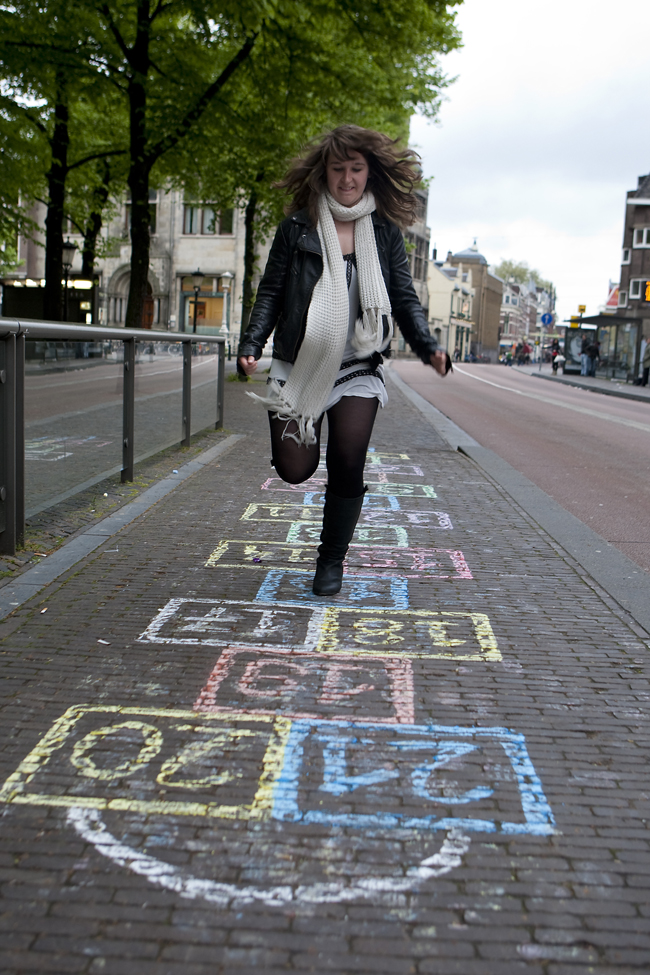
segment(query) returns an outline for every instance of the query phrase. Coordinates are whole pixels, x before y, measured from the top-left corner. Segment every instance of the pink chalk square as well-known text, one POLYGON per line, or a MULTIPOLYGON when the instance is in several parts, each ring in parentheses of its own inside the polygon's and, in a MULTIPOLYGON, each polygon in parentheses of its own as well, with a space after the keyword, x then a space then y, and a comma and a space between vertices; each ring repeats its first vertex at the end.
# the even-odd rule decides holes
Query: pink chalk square
POLYGON ((229 711, 251 714, 280 714, 295 718, 313 718, 344 721, 367 720, 389 724, 414 724, 414 689, 411 662, 404 658, 338 656, 330 658, 318 653, 293 654, 280 650, 241 648, 224 649, 194 705, 194 710, 202 712, 229 711))
POLYGON ((462 552, 458 550, 432 549, 419 549, 403 547, 395 548, 377 545, 369 547, 362 544, 352 543, 349 548, 344 570, 349 576, 361 573, 368 575, 382 575, 387 571, 394 575, 400 575, 405 578, 474 579, 462 552))

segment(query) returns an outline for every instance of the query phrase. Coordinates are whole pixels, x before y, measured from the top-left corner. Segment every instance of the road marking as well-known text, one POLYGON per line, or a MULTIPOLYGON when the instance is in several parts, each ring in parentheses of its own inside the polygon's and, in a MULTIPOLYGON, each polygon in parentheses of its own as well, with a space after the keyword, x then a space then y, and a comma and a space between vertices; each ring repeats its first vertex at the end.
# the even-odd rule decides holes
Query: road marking
POLYGON ((503 390, 550 405, 555 405, 563 409, 567 409, 593 417, 626 426, 646 432, 650 432, 650 424, 646 424, 636 421, 618 417, 607 413, 563 402, 550 397, 520 390, 500 384, 472 374, 456 366, 455 370, 467 377, 503 390))

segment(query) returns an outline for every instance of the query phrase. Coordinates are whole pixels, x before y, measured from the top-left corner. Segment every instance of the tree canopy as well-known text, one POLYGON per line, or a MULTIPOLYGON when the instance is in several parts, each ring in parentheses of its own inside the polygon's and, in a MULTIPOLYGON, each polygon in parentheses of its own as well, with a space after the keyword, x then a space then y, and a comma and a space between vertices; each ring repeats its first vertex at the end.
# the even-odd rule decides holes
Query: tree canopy
POLYGON ((495 273, 501 278, 506 281, 513 279, 518 285, 523 285, 532 280, 536 286, 542 288, 548 292, 553 289, 553 285, 551 281, 544 279, 536 269, 531 269, 526 261, 516 261, 504 259, 495 267, 495 273))
POLYGON ((16 226, 27 200, 42 199, 48 203, 46 277, 60 288, 61 216, 70 216, 88 238, 91 258, 103 210, 123 186, 130 197, 132 257, 127 326, 140 325, 149 265, 149 188, 167 181, 227 206, 236 203, 252 208, 252 225, 277 219, 279 201, 269 189, 298 147, 326 127, 350 121, 405 135, 412 111, 435 115, 445 82, 438 57, 459 44, 452 3, 437 0, 271 0, 16 0, 0 10, 0 60, 5 80, 1 115, 9 145, 16 145, 10 191, 0 199, 16 226))

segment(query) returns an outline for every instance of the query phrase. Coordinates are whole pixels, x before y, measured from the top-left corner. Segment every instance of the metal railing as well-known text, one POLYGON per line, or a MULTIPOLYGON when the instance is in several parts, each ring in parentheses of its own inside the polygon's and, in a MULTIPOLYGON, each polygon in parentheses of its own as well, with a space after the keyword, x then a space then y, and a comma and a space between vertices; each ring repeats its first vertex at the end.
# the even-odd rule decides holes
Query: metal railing
POLYGON ((0 447, 0 553, 13 555, 24 540, 25 520, 25 344, 27 336, 30 340, 89 342, 107 340, 123 342, 123 395, 122 482, 133 480, 134 454, 136 342, 181 343, 183 351, 182 388, 181 444, 189 447, 191 431, 191 383, 192 343, 216 345, 218 349, 216 429, 223 427, 225 352, 225 338, 219 336, 99 327, 16 320, 0 318, 0 432, 2 436, 0 447))

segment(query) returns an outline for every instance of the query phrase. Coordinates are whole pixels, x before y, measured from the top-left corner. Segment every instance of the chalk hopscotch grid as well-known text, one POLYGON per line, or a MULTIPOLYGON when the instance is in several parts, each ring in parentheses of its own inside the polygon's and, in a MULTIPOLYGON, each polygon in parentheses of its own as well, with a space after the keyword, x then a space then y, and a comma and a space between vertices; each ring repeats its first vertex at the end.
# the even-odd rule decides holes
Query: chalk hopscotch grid
MULTIPOLYGON (((205 685, 194 704, 194 710, 198 712, 220 711, 225 712, 272 715, 278 713, 278 709, 259 707, 230 707, 217 703, 217 697, 220 687, 230 674, 240 655, 253 652, 268 656, 271 662, 279 658, 294 656, 287 650, 261 651, 257 648, 253 651, 237 647, 224 650, 215 665, 205 685)), ((376 724, 415 724, 413 699, 414 695, 413 672, 409 658, 373 657, 364 657, 363 661, 366 666, 378 665, 383 668, 390 684, 390 697, 394 712, 392 716, 383 719, 373 718, 376 724)), ((335 672, 337 668, 359 664, 359 657, 338 656, 333 660, 324 660, 319 654, 300 654, 300 661, 317 661, 329 671, 335 672)), ((299 711, 283 705, 282 713, 285 717, 321 720, 324 714, 306 711, 299 711)), ((329 715, 328 720, 349 722, 350 715, 329 715)), ((328 696, 328 684, 326 679, 321 701, 328 696)))
MULTIPOLYGON (((268 819, 272 809, 274 783, 282 768, 286 743, 291 724, 290 720, 278 715, 272 716, 212 712, 200 715, 190 710, 160 709, 114 706, 73 705, 64 713, 6 781, 0 790, 0 801, 11 804, 135 812, 144 814, 183 815, 225 819, 254 820, 268 819), (238 805, 227 805, 211 802, 187 802, 171 800, 145 800, 132 798, 41 793, 28 790, 37 774, 43 771, 55 754, 67 744, 77 725, 84 717, 94 715, 174 720, 215 725, 226 722, 231 725, 237 721, 260 722, 260 728, 265 729, 268 740, 262 764, 262 770, 252 802, 238 805)), ((232 732, 233 740, 237 740, 237 729, 232 732)), ((121 778, 127 778, 131 771, 126 770, 121 778)), ((136 760, 132 765, 136 771, 139 764, 136 760)))
MULTIPOLYGON (((432 752, 441 739, 451 743, 472 738, 488 739, 502 746, 516 779, 525 822, 504 821, 467 817, 406 816, 398 813, 382 813, 363 814, 352 812, 338 813, 301 806, 299 795, 300 777, 303 765, 305 740, 312 731, 320 733, 325 740, 330 739, 340 752, 341 746, 341 730, 347 726, 354 737, 378 728, 376 723, 350 722, 333 730, 330 722, 316 722, 312 720, 294 720, 285 749, 283 771, 275 784, 273 818, 285 821, 324 825, 339 828, 441 830, 459 829, 464 832, 502 832, 506 834, 554 835, 557 831, 555 821, 538 776, 527 751, 524 735, 503 727, 479 728, 437 725, 421 726, 394 725, 390 730, 398 736, 410 736, 417 741, 403 742, 403 747, 431 747, 432 752)), ((350 778, 344 778, 338 791, 342 794, 349 789, 350 778)))
MULTIPOLYGON (((524 736, 503 727, 484 728, 436 725, 389 725, 372 722, 339 722, 320 719, 291 719, 224 712, 200 714, 191 711, 112 706, 92 706, 74 705, 61 716, 0 789, 0 801, 17 804, 174 815, 202 816, 212 818, 269 820, 360 829, 459 830, 466 832, 502 832, 508 834, 551 835, 557 831, 554 818, 527 750, 524 736), (28 791, 34 779, 67 743, 80 719, 90 715, 190 721, 195 725, 241 720, 260 722, 269 737, 253 803, 234 806, 215 803, 111 798, 105 795, 53 794, 28 791), (304 745, 309 734, 314 732, 326 755, 328 741, 335 747, 324 767, 322 788, 335 793, 336 778, 341 779, 340 792, 396 777, 381 767, 356 777, 345 775, 345 744, 341 733, 347 731, 351 742, 361 735, 390 734, 394 738, 383 747, 421 751, 428 757, 434 757, 442 744, 461 755, 468 750, 464 742, 486 740, 501 746, 511 765, 520 799, 524 822, 462 816, 410 816, 379 811, 368 814, 349 812, 340 813, 300 806, 299 784, 304 762, 304 745)), ((481 788, 473 790, 481 794, 491 791, 481 788)), ((78 765, 72 774, 79 777, 78 765)), ((131 764, 138 769, 138 758, 131 764)))
MULTIPOLYGON (((301 643, 280 645, 283 649, 296 653, 358 654, 402 656, 407 657, 498 662, 503 659, 487 614, 461 611, 392 610, 390 619, 383 609, 363 607, 355 608, 326 605, 319 607, 304 607, 305 636, 301 643), (447 636, 447 627, 454 625, 455 620, 470 620, 478 647, 472 651, 450 649, 465 643, 447 636), (409 623, 428 626, 431 649, 407 647, 401 648, 403 627, 409 623), (358 632, 351 642, 341 642, 341 622, 358 616, 358 632)), ((276 650, 279 644, 264 641, 264 633, 272 624, 273 616, 284 609, 295 612, 298 608, 295 602, 271 602, 265 609, 263 603, 234 600, 214 600, 193 598, 172 598, 159 612, 137 639, 141 642, 164 644, 217 646, 276 650), (218 613, 226 611, 228 607, 253 615, 259 613, 261 618, 259 643, 248 643, 235 637, 221 638, 209 635, 210 626, 219 621, 218 613), (178 617, 187 621, 185 628, 189 633, 200 632, 199 636, 165 636, 161 630, 177 616, 182 608, 194 604, 213 606, 212 610, 202 616, 178 617)))
MULTIPOLYGON (((471 580, 473 577, 462 551, 449 549, 419 549, 402 546, 373 545, 353 542, 349 548, 348 557, 344 563, 344 575, 382 576, 387 573, 415 579, 432 578, 451 581, 465 579, 471 580), (443 562, 449 563, 451 571, 443 569, 443 562)), ((284 568, 313 574, 316 554, 315 542, 311 544, 248 539, 222 539, 205 562, 205 567, 260 569, 284 568), (223 557, 234 550, 237 561, 229 561, 223 557), (273 564, 272 560, 283 561, 284 565, 273 564), (236 548, 241 546, 241 556, 236 548)))

